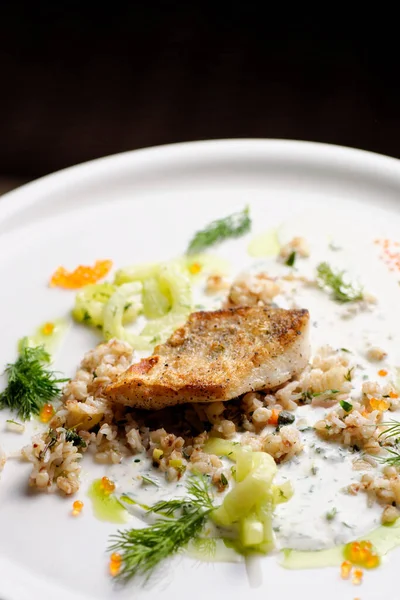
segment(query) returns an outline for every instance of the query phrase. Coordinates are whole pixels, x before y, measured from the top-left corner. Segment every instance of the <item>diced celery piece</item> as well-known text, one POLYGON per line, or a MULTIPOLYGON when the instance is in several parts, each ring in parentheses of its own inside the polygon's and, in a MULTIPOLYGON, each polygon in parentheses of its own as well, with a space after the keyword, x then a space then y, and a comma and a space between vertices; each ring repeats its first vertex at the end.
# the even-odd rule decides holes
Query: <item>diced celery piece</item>
POLYGON ((168 338, 177 327, 184 324, 192 309, 192 295, 190 283, 187 274, 174 263, 166 264, 161 267, 159 276, 160 280, 160 284, 167 284, 171 295, 172 306, 170 311, 165 316, 150 322, 143 328, 142 335, 149 336, 153 338, 157 336, 161 342, 168 338))
POLYGON ((269 548, 274 546, 274 536, 272 526, 272 515, 274 506, 273 504, 271 494, 265 502, 258 505, 256 509, 256 513, 257 517, 263 525, 263 537, 262 544, 269 548))
POLYGON ((252 512, 247 516, 241 519, 240 523, 239 534, 239 538, 244 547, 255 546, 260 544, 264 542, 264 526, 262 522, 258 519, 256 515, 252 512))
POLYGON ((170 303, 165 294, 161 291, 159 282, 156 277, 151 277, 143 281, 143 313, 146 318, 151 319, 159 318, 167 314, 170 308, 170 303))
MULTIPOLYGON (((105 306, 103 316, 103 330, 106 341, 114 337, 118 339, 130 342, 130 334, 123 325, 123 318, 125 309, 129 304, 130 310, 136 310, 136 315, 141 311, 142 307, 141 294, 142 296, 142 285, 140 282, 124 283, 118 287, 105 306)), ((136 338, 139 336, 131 336, 136 338)))
POLYGON ((292 485, 290 481, 287 481, 282 484, 278 485, 273 485, 271 490, 273 495, 273 501, 275 505, 286 502, 292 497, 294 492, 292 485))
POLYGON ((245 477, 249 474, 253 467, 253 452, 250 450, 242 450, 237 452, 236 461, 236 481, 239 482, 243 481, 245 477))
POLYGON ((75 305, 72 311, 72 314, 75 320, 79 322, 96 327, 102 327, 104 322, 104 317, 103 315, 105 306, 117 289, 114 285, 107 283, 102 284, 93 284, 85 286, 82 290, 78 292, 75 298, 75 305))
POLYGON ((271 456, 265 453, 259 452, 250 453, 253 461, 251 471, 227 493, 222 505, 223 509, 220 506, 213 514, 216 521, 228 525, 238 521, 249 514, 252 509, 266 500, 269 494, 273 478, 277 470, 275 463, 271 456))
POLYGON ((114 284, 118 286, 127 283, 138 281, 142 282, 146 279, 153 277, 157 277, 159 272, 160 267, 160 263, 147 263, 143 264, 135 265, 121 269, 116 272, 114 280, 114 284))
POLYGON ((202 449, 207 453, 212 454, 219 456, 225 456, 232 460, 236 460, 236 453, 241 450, 239 445, 224 439, 218 438, 209 438, 202 449))

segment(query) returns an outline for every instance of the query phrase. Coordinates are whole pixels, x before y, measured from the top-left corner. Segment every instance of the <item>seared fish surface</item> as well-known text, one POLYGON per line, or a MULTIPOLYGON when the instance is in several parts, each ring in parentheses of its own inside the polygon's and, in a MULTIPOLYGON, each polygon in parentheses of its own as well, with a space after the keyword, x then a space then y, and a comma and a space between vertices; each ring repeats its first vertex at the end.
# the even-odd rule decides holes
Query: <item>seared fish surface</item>
POLYGON ((247 392, 274 388, 286 382, 305 368, 309 358, 308 326, 309 314, 307 310, 290 310, 262 307, 240 307, 229 309, 191 314, 186 324, 174 332, 167 342, 156 347, 153 355, 133 365, 106 388, 105 393, 113 401, 141 409, 157 409, 184 403, 226 401, 237 397, 247 392))

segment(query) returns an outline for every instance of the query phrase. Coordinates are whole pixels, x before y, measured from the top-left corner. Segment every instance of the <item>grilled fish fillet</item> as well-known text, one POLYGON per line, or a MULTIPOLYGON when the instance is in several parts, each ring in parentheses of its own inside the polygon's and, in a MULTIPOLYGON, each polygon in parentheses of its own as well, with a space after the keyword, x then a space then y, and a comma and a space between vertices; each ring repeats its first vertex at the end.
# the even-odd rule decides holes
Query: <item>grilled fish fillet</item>
POLYGON ((198 312, 191 314, 186 324, 174 332, 167 342, 156 347, 153 355, 133 365, 105 389, 106 396, 116 402, 142 409, 159 409, 174 405, 192 402, 205 402, 226 401, 237 397, 247 392, 274 388, 284 383, 303 370, 309 359, 308 327, 309 315, 308 310, 290 310, 262 307, 239 307, 211 312, 198 312))

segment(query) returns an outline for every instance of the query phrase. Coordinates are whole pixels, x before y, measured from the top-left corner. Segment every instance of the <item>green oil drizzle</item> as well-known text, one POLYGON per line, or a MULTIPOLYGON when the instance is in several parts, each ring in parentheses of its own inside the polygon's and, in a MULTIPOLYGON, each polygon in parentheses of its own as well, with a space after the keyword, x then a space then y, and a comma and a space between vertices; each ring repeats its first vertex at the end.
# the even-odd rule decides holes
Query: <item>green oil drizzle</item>
POLYGON ((277 231, 275 229, 263 233, 256 236, 251 240, 248 246, 248 254, 253 257, 271 257, 279 255, 280 247, 277 231))
MULTIPOLYGON (((288 549, 283 550, 280 563, 284 568, 291 569, 307 569, 327 567, 340 565, 344 558, 344 551, 345 545, 342 545, 329 549, 317 551, 299 551, 288 549)), ((381 557, 400 545, 400 518, 395 524, 388 526, 381 526, 371 532, 371 533, 357 539, 357 541, 369 539, 378 553, 381 557)))
POLYGON ((69 325, 66 319, 58 318, 44 323, 37 328, 33 335, 20 339, 18 343, 18 349, 20 353, 24 344, 30 347, 43 346, 48 353, 51 354, 58 348, 62 339, 65 335, 68 329, 69 325), (46 326, 51 324, 53 328, 51 332, 46 334, 46 326))
POLYGON ((128 519, 128 513, 121 503, 118 500, 114 494, 106 492, 103 487, 100 479, 93 481, 88 491, 88 495, 92 502, 93 511, 95 516, 100 520, 118 524, 125 523, 128 519))

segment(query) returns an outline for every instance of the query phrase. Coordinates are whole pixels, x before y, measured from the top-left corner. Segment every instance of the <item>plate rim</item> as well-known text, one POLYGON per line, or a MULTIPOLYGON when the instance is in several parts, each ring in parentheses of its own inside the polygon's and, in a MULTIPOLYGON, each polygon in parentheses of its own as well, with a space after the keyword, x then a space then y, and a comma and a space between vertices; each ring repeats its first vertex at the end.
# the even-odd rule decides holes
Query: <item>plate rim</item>
MULTIPOLYGON (((393 180, 400 187, 400 160, 380 154, 348 147, 315 142, 278 139, 266 139, 247 138, 243 139, 221 139, 168 144, 113 154, 68 167, 37 179, 7 193, 0 197, 0 220, 13 215, 36 202, 45 195, 55 192, 70 184, 94 181, 100 174, 105 177, 136 164, 139 168, 157 163, 156 167, 171 161, 176 164, 185 159, 194 163, 216 156, 238 158, 244 156, 251 160, 253 151, 254 157, 267 159, 272 156, 275 160, 302 159, 310 165, 351 169, 361 173, 373 172, 375 176, 393 180)), ((56 581, 39 580, 27 569, 15 564, 0 556, 0 565, 9 572, 3 582, 6 586, 2 591, 5 600, 11 600, 31 597, 33 583, 37 583, 38 589, 43 595, 56 593, 60 599, 78 598, 87 599, 92 598, 64 588, 56 581), (15 589, 8 587, 13 572, 19 584, 15 589)))
POLYGON ((87 181, 101 174, 103 177, 132 164, 143 167, 155 161, 167 161, 172 159, 176 162, 184 159, 198 162, 202 159, 208 158, 216 150, 220 156, 225 154, 238 158, 240 154, 247 154, 250 150, 258 157, 263 156, 267 158, 273 155, 275 160, 279 159, 286 160, 290 157, 323 166, 360 170, 365 173, 373 170, 375 175, 394 178, 400 186, 400 159, 377 153, 360 149, 332 144, 299 140, 264 138, 230 138, 222 139, 173 143, 131 150, 101 157, 73 165, 38 178, 0 196, 0 218, 8 217, 33 203, 45 193, 55 192, 68 184, 87 181))

